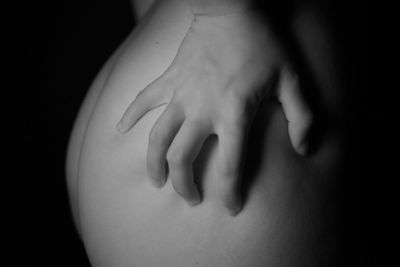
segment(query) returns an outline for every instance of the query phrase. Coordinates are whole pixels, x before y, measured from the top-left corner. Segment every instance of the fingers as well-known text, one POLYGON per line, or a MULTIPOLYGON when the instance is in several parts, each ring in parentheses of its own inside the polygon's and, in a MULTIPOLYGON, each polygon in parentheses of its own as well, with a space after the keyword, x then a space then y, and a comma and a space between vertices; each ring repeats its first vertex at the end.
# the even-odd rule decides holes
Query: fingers
POLYGON ((148 112, 158 106, 162 104, 160 100, 160 96, 159 79, 158 79, 152 83, 140 92, 138 93, 136 97, 124 113, 121 119, 117 125, 117 128, 120 133, 125 133, 131 129, 137 122, 143 116, 148 112))
POLYGON ((194 121, 186 120, 179 131, 169 149, 167 155, 169 170, 169 176, 175 191, 180 195, 191 205, 195 205, 201 202, 201 197, 195 182, 192 169, 192 164, 198 155, 204 142, 210 133, 210 128, 207 123, 200 121, 194 121))
POLYGON ((174 104, 170 103, 163 113, 161 115, 154 125, 151 131, 149 136, 149 140, 147 156, 147 167, 148 173, 152 183, 157 187, 161 187, 165 183, 166 175, 166 155, 169 148, 184 119, 184 115, 182 111, 174 104))
POLYGON ((301 92, 298 80, 296 75, 287 68, 282 70, 281 78, 278 90, 278 98, 282 105, 284 113, 288 122, 288 130, 290 139, 293 147, 299 154, 303 155, 307 154, 308 147, 307 146, 307 135, 313 121, 313 115, 310 108, 307 104, 301 92))
POLYGON ((223 203, 230 213, 233 216, 240 212, 242 205, 240 189, 241 189, 241 163, 244 152, 244 143, 246 139, 245 132, 246 134, 246 128, 244 125, 240 126, 236 126, 230 127, 225 127, 218 136, 218 154, 218 167, 219 179, 221 182, 221 195, 223 203))

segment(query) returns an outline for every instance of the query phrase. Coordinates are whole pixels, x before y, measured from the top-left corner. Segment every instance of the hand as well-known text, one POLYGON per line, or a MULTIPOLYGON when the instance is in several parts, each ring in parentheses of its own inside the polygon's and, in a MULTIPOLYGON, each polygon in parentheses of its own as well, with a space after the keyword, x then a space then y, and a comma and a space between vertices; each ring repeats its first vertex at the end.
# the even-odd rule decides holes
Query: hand
POLYGON ((212 134, 218 135, 218 173, 223 185, 221 194, 223 203, 233 215, 238 213, 242 207, 240 194, 241 176, 241 163, 245 145, 247 132, 260 102, 268 95, 272 95, 272 89, 268 84, 276 73, 281 73, 281 81, 277 95, 281 101, 289 124, 289 133, 293 146, 297 151, 302 152, 304 145, 303 139, 311 122, 311 113, 303 101, 294 76, 283 66, 287 65, 284 54, 269 31, 260 23, 241 13, 213 17, 197 16, 186 35, 172 64, 161 76, 139 93, 124 114, 117 127, 121 133, 127 132, 143 116, 150 110, 164 104, 168 105, 154 125, 150 133, 147 157, 147 169, 152 182, 157 186, 162 186, 166 179, 166 162, 168 162, 169 176, 175 191, 192 205, 198 204, 202 199, 196 186, 192 170, 192 164, 199 153, 205 140, 212 134))

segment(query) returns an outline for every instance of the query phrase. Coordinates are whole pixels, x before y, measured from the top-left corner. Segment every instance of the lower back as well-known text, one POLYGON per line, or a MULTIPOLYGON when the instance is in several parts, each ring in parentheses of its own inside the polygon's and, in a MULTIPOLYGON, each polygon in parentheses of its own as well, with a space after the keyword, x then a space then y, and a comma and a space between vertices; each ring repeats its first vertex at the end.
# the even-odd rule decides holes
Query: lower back
POLYGON ((329 142, 324 144, 317 154, 309 158, 299 157, 291 148, 287 134, 287 124, 279 106, 272 102, 264 104, 258 113, 249 140, 243 186, 245 205, 243 211, 236 217, 230 217, 222 206, 218 191, 218 177, 215 172, 217 139, 210 139, 194 165, 194 173, 203 195, 203 202, 199 206, 189 207, 174 191, 169 180, 164 188, 158 189, 151 186, 146 170, 146 156, 148 135, 152 126, 165 107, 159 107, 148 114, 128 133, 122 136, 115 130, 115 126, 124 110, 139 91, 156 78, 169 66, 192 19, 191 14, 181 2, 177 1, 172 4, 162 4, 150 11, 116 55, 116 63, 108 74, 108 79, 98 98, 87 126, 79 162, 78 188, 77 192, 80 230, 89 256, 94 266, 264 266, 313 266, 319 253, 315 248, 320 236, 327 233, 325 222, 325 210, 321 209, 326 203, 322 201, 334 178, 326 175, 334 166, 338 154, 329 142))

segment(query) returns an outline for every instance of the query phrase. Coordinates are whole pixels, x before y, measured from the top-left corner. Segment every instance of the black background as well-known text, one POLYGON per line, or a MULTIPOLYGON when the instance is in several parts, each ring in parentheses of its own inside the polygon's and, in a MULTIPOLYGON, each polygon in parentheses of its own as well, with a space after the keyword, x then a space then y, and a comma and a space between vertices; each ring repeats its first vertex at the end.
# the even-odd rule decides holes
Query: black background
POLYGON ((8 22, 12 32, 13 45, 15 49, 16 76, 13 80, 13 84, 19 87, 15 97, 18 101, 13 110, 18 107, 18 132, 17 141, 22 147, 18 147, 13 170, 13 191, 10 198, 12 204, 11 229, 7 246, 11 246, 12 254, 6 255, 11 258, 5 266, 90 266, 86 255, 73 226, 66 190, 64 165, 69 136, 80 105, 93 79, 103 64, 135 25, 129 0, 112 1, 106 0, 62 0, 48 1, 25 1, 19 2, 12 20, 8 22))
MULTIPOLYGON (((18 109, 15 117, 17 133, 10 131, 16 138, 17 147, 12 154, 11 176, 12 186, 3 190, 8 195, 5 205, 12 208, 5 220, 11 224, 6 230, 6 246, 11 248, 6 266, 89 266, 86 254, 74 228, 68 202, 65 180, 65 154, 71 129, 82 100, 93 79, 103 64, 135 25, 129 0, 65 0, 49 1, 17 1, 10 20, 4 25, 12 31, 10 39, 13 62, 12 67, 16 74, 12 81, 16 101, 12 101, 13 110, 18 109)), ((344 31, 346 38, 352 39, 350 52, 353 56, 351 61, 357 60, 358 90, 350 92, 348 101, 351 124, 349 128, 349 142, 353 148, 349 157, 349 179, 345 199, 348 204, 344 214, 348 217, 346 250, 353 266, 391 266, 395 249, 390 245, 395 224, 389 217, 394 211, 394 189, 387 186, 388 174, 378 167, 381 162, 390 162, 380 158, 383 154, 382 146, 370 140, 381 141, 385 122, 383 113, 378 109, 379 105, 365 107, 359 103, 365 97, 373 103, 375 96, 363 82, 364 55, 363 22, 363 6, 355 1, 351 6, 347 1, 341 6, 337 3, 335 13, 348 8, 347 17, 355 20, 351 27, 360 29, 355 37, 351 35, 355 32, 344 31), (357 168, 362 155, 368 158, 363 162, 364 172, 357 168), (358 127, 362 124, 369 126, 367 131, 361 131, 358 127)), ((347 27, 342 25, 342 31, 347 27)))

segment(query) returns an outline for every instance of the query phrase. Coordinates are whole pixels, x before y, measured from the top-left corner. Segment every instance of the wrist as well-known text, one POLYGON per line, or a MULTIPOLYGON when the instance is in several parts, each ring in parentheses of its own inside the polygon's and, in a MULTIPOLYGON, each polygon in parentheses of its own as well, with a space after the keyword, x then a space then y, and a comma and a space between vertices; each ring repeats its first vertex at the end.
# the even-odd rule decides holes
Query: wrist
POLYGON ((238 13, 248 9, 251 0, 189 0, 191 11, 195 16, 221 16, 234 13, 238 13))
POLYGON ((224 58, 218 62, 228 63, 222 67, 228 72, 237 73, 237 70, 231 70, 243 65, 243 62, 250 62, 252 68, 256 67, 261 69, 270 65, 270 63, 281 57, 282 53, 275 37, 266 24, 261 21, 251 13, 243 12, 239 13, 234 13, 222 16, 196 16, 191 28, 191 32, 198 36, 204 36, 202 40, 206 40, 205 44, 211 48, 210 51, 219 51, 215 57, 224 58))
POLYGON ((195 16, 193 26, 203 25, 204 30, 211 32, 215 32, 222 37, 228 35, 237 41, 242 40, 248 43, 261 44, 267 38, 269 43, 275 37, 268 24, 257 13, 250 9, 242 9, 242 10, 222 15, 210 16, 203 16, 201 15, 195 16))

